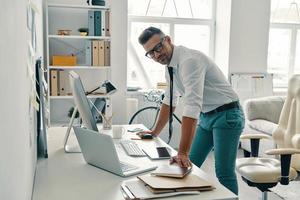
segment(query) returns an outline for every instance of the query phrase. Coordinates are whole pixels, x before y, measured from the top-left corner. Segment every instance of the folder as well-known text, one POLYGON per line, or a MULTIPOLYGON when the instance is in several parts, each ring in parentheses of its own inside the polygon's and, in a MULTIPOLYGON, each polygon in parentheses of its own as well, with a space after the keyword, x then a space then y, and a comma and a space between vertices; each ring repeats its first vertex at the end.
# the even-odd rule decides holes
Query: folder
POLYGON ((102 16, 101 11, 94 11, 94 35, 97 36, 102 36, 102 27, 101 22, 102 24, 101 14, 102 16))
POLYGON ((137 200, 150 199, 159 198, 176 196, 181 195, 198 195, 201 193, 198 191, 185 191, 175 192, 165 193, 155 194, 151 192, 151 191, 147 189, 142 181, 138 180, 134 179, 136 180, 129 180, 124 182, 121 186, 121 191, 123 195, 124 198, 130 200, 137 200))
POLYGON ((163 165, 159 167, 154 171, 151 174, 151 175, 167 177, 182 178, 192 171, 192 167, 181 167, 175 164, 171 165, 163 165))
POLYGON ((110 41, 104 41, 104 65, 106 66, 110 66, 110 41))
POLYGON ((92 49, 93 47, 92 52, 92 65, 95 66, 99 66, 99 45, 97 40, 93 40, 95 41, 92 41, 92 49))
POLYGON ((92 10, 88 10, 88 30, 89 28, 88 35, 90 36, 94 36, 94 11, 92 10))
POLYGON ((88 40, 88 41, 85 42, 85 50, 86 62, 85 62, 87 66, 91 66, 92 64, 92 42, 88 40))
POLYGON ((212 184, 196 175, 192 174, 188 175, 181 179, 175 178, 166 177, 152 176, 148 174, 149 175, 138 176, 137 178, 144 182, 145 184, 149 189, 152 193, 163 193, 170 192, 191 191, 203 191, 215 189, 214 188, 212 184))
POLYGON ((59 94, 58 90, 59 86, 58 77, 59 79, 59 71, 57 70, 50 70, 50 95, 53 96, 58 96, 59 94))
POLYGON ((105 64, 104 59, 105 61, 105 53, 104 40, 99 40, 101 41, 98 41, 99 48, 98 59, 98 65, 100 66, 104 66, 105 64))

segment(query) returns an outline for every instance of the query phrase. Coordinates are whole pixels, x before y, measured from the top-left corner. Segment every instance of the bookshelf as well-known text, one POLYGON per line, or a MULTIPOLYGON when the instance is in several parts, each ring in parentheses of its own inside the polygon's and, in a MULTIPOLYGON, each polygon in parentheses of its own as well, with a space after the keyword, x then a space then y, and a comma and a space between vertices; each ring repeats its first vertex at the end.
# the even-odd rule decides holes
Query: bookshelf
MULTIPOLYGON (((68 71, 73 70, 77 72, 81 77, 85 90, 89 92, 104 82, 104 80, 111 80, 111 55, 110 44, 111 38, 108 32, 95 33, 90 33, 85 36, 80 35, 78 28, 89 28, 90 21, 89 17, 90 13, 100 13, 105 20, 107 16, 102 13, 111 11, 110 6, 95 6, 71 4, 47 3, 45 9, 45 25, 46 33, 45 37, 46 43, 46 64, 47 68, 46 72, 48 85, 48 123, 50 126, 55 125, 67 125, 69 122, 68 111, 74 106, 73 97, 71 93, 71 89, 68 78, 68 71), (103 57, 100 58, 101 53, 100 52, 95 55, 99 56, 98 60, 105 59, 105 64, 100 61, 97 63, 94 58, 94 44, 100 45, 102 43, 107 45, 103 50, 103 57), (62 57, 67 56, 68 58, 73 57, 71 64, 57 64, 53 57, 55 56, 62 57), (58 35, 58 30, 70 30, 70 35, 58 35), (90 54, 87 53, 87 43, 89 46, 90 54), (52 75, 52 71, 56 73, 56 76, 52 75)), ((98 98, 110 98, 110 96, 98 94, 87 95, 92 101, 98 98)), ((105 21, 101 21, 101 26, 110 26, 105 21)), ((110 14, 107 15, 110 19, 110 14)), ((99 50, 102 47, 98 46, 99 50)))

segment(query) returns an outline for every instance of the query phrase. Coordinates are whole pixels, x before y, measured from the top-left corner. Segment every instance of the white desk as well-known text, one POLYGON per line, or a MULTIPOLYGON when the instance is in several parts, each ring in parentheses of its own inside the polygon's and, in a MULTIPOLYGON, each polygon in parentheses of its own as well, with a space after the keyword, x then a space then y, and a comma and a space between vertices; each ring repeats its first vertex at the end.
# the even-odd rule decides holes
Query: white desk
MULTIPOLYGON (((120 189, 121 182, 135 177, 123 178, 85 163, 81 153, 70 154, 64 153, 62 142, 66 128, 59 128, 51 128, 48 135, 49 157, 48 159, 39 160, 36 174, 34 190, 33 196, 33 200, 56 200, 65 199, 80 200, 84 199, 91 200, 122 200, 123 198, 120 189)), ((217 188, 211 191, 203 192, 199 195, 184 196, 172 197, 163 199, 175 199, 194 200, 199 199, 203 200, 220 199, 238 199, 238 197, 221 185, 215 177, 210 177, 200 169, 194 166, 193 173, 205 178, 212 183, 217 188)), ((134 140, 141 145, 166 145, 161 139, 157 138, 152 141, 144 141, 134 140)), ((127 161, 143 162, 143 160, 149 158, 131 158, 122 151, 119 155, 120 157, 127 156, 127 161)), ((159 165, 168 163, 168 160, 160 160, 158 161, 152 161, 159 165)), ((126 129, 134 129, 138 125, 126 125, 126 129)), ((131 133, 127 133, 123 138, 130 138, 131 133)), ((75 138, 71 138, 71 142, 76 143, 75 138)))

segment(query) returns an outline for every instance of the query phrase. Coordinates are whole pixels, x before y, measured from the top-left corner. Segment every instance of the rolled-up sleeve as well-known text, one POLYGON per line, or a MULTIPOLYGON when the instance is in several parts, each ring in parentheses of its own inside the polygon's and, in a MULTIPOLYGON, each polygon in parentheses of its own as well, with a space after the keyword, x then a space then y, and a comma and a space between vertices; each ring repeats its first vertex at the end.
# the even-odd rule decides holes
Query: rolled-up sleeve
POLYGON ((189 117, 191 118, 198 119, 202 108, 203 100, 204 83, 206 70, 206 65, 200 63, 194 59, 187 59, 181 64, 182 70, 182 80, 185 92, 184 97, 184 101, 183 116, 189 117))
MULTIPOLYGON (((163 103, 169 106, 170 104, 170 79, 168 71, 166 66, 165 74, 165 78, 167 82, 167 86, 165 90, 165 96, 163 100, 163 103)), ((175 88, 177 87, 173 86, 173 100, 172 104, 174 108, 175 107, 178 105, 179 94, 177 90, 175 88)))

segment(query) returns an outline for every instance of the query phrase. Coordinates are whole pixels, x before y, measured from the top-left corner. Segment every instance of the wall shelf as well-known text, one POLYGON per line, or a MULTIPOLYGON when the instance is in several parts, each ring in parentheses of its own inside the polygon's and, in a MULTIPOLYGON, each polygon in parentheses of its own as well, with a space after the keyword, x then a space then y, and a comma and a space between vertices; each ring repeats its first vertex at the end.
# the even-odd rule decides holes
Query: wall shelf
POLYGON ((109 10, 110 8, 111 7, 103 6, 96 6, 82 5, 78 5, 62 4, 48 4, 48 7, 51 8, 51 7, 56 8, 66 8, 81 9, 89 9, 104 10, 109 10))
POLYGON ((82 39, 97 40, 110 40, 110 37, 102 36, 88 36, 72 35, 48 35, 49 40, 50 39, 52 38, 61 39, 82 39))
POLYGON ((108 70, 112 68, 109 66, 49 66, 50 71, 52 69, 70 70, 77 69, 92 70, 108 70))
MULTIPOLYGON (((50 96, 50 99, 73 99, 73 96, 69 95, 70 96, 50 96)), ((90 99, 97 98, 108 98, 111 96, 107 95, 89 95, 86 97, 90 99)))

